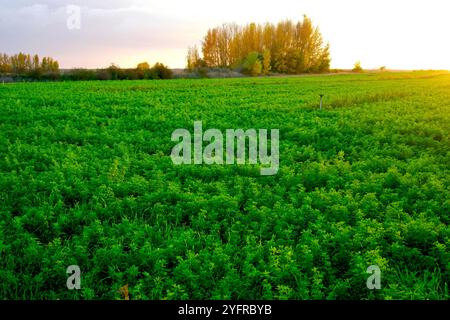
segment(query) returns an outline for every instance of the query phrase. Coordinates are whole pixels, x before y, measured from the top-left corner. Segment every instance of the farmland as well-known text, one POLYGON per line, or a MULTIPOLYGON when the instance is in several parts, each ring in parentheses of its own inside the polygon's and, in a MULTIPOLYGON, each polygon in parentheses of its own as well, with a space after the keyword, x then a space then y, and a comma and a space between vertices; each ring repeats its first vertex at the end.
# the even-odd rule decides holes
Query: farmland
POLYGON ((128 283, 131 299, 449 299, 450 255, 450 73, 423 71, 324 76, 152 81, 110 81, 0 84, 0 299, 122 299, 118 289, 128 283), (202 121, 204 128, 231 129, 279 129, 280 151, 278 174, 261 177, 259 165, 174 165, 169 157, 174 144, 170 136, 177 127, 192 130, 194 121, 202 121), (67 290, 66 267, 77 264, 81 270, 81 290, 67 290), (381 269, 381 290, 368 290, 366 269, 373 264, 381 269), (320 94, 324 94, 323 111, 318 108, 320 94))

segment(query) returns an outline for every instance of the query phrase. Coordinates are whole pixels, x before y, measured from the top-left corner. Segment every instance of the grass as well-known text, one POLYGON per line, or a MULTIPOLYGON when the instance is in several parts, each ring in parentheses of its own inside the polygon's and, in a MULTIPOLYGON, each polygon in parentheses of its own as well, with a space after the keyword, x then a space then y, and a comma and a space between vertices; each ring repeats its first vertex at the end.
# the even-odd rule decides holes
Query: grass
POLYGON ((128 283, 131 299, 449 299, 450 257, 449 250, 450 76, 448 72, 389 72, 354 75, 157 81, 24 83, 0 85, 0 299, 121 299, 118 289, 128 283), (260 176, 258 165, 198 165, 174 166, 169 158, 172 147, 171 134, 177 127, 192 130, 194 120, 202 120, 204 129, 280 129, 280 170, 276 176, 260 176), (366 289, 367 268, 378 264, 382 273, 382 290, 373 291, 366 289), (75 264, 81 267, 81 290, 68 291, 66 268, 75 264), (324 110, 318 110, 319 94, 324 94, 324 110))

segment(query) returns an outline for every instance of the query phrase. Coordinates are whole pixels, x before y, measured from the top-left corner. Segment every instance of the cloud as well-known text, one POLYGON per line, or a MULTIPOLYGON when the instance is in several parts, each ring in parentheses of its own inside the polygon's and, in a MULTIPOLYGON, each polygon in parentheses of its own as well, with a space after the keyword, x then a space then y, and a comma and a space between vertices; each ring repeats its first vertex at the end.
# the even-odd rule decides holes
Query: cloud
POLYGON ((20 51, 50 55, 58 59, 63 67, 69 67, 73 66, 74 57, 78 55, 80 61, 86 61, 85 56, 89 55, 92 59, 88 66, 93 68, 100 61, 100 57, 104 58, 102 66, 112 61, 123 60, 122 53, 133 49, 154 51, 186 49, 188 45, 197 40, 192 35, 192 29, 195 24, 159 14, 154 11, 151 3, 147 1, 104 0, 90 1, 48 1, 44 3, 26 0, 0 4, 2 15, 0 19, 0 41, 2 45, 1 50, 11 54, 20 51), (68 14, 66 10, 66 5, 79 5, 81 9, 81 28, 77 30, 68 30, 67 25, 68 14))

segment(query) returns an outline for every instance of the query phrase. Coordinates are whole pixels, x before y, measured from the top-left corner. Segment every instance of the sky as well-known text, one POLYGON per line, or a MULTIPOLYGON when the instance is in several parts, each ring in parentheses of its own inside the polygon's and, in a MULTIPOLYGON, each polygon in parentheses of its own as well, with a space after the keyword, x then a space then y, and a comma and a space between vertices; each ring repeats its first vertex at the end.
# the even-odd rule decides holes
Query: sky
POLYGON ((325 41, 330 43, 331 68, 351 68, 358 59, 363 67, 369 69, 385 66, 391 69, 450 69, 450 1, 445 0, 241 0, 92 0, 0 0, 0 52, 11 54, 22 52, 50 56, 58 60, 62 68, 99 68, 114 63, 122 67, 135 67, 139 62, 147 61, 151 64, 160 61, 173 68, 183 68, 188 46, 199 45, 207 29, 228 22, 243 24, 250 22, 276 22, 286 19, 297 21, 306 13, 319 28, 325 41), (67 9, 72 5, 78 6, 80 10, 79 20, 75 18, 76 12, 67 9))

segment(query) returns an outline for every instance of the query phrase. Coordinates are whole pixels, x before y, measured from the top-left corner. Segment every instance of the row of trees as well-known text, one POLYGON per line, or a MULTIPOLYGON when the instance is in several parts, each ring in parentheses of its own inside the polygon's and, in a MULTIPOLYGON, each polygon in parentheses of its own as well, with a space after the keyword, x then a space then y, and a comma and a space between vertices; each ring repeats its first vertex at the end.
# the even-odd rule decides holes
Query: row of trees
POLYGON ((203 40, 201 50, 203 54, 202 58, 196 46, 189 48, 187 56, 187 68, 191 70, 202 67, 217 68, 227 68, 240 69, 245 72, 256 75, 272 72, 293 74, 309 72, 324 72, 329 70, 330 64, 329 44, 324 44, 321 33, 308 17, 304 16, 303 21, 295 23, 289 19, 275 24, 270 23, 262 24, 251 23, 244 26, 240 26, 236 24, 228 24, 208 30, 203 40))
POLYGON ((64 73, 61 77, 65 80, 132 80, 155 79, 171 79, 173 75, 172 71, 166 66, 161 63, 156 63, 152 68, 146 61, 138 64, 136 68, 130 68, 124 69, 112 63, 108 68, 95 70, 83 69, 74 69, 64 73))
POLYGON ((20 52, 20 53, 10 56, 4 53, 0 55, 0 74, 25 77, 37 79, 44 78, 42 77, 53 78, 59 74, 59 62, 50 57, 43 57, 41 61, 40 57, 37 54, 33 55, 27 54, 20 52))
POLYGON ((33 80, 117 80, 160 79, 168 79, 172 78, 172 71, 166 66, 161 63, 157 63, 151 67, 147 62, 140 63, 136 68, 123 69, 113 63, 107 68, 94 70, 86 69, 75 69, 64 71, 60 71, 58 62, 50 57, 44 57, 41 59, 37 54, 33 55, 23 53, 19 53, 14 55, 0 54, 0 76, 5 76, 10 77, 16 80, 28 79, 33 80))

